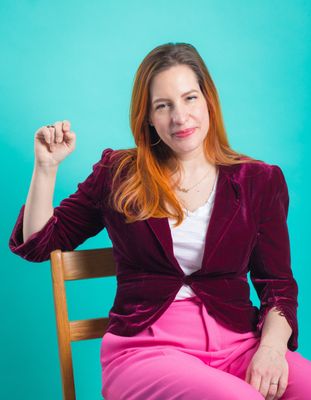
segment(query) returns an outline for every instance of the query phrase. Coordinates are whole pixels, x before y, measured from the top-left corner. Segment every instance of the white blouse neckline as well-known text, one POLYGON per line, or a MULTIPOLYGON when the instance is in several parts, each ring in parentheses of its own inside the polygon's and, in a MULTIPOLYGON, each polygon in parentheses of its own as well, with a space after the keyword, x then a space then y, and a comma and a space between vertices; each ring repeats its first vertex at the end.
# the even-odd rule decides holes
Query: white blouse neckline
POLYGON ((191 211, 182 206, 182 210, 183 209, 185 213, 185 217, 193 216, 201 213, 207 206, 211 205, 211 204, 214 200, 218 180, 219 170, 217 170, 215 179, 212 190, 207 200, 200 206, 193 211, 191 211))

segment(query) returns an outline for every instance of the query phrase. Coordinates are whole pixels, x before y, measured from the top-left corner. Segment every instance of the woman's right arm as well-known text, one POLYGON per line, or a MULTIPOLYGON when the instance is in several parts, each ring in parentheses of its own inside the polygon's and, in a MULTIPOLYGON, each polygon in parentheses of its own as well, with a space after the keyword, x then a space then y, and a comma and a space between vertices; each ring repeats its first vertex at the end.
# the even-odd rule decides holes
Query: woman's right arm
POLYGON ((46 126, 41 127, 35 134, 34 148, 35 156, 35 163, 31 182, 24 210, 23 225, 23 240, 26 241, 34 233, 40 231, 53 214, 53 200, 56 177, 59 164, 75 149, 75 134, 70 131, 70 121, 64 121, 62 122, 56 122, 54 126, 50 127, 46 126))
POLYGON ((31 182, 25 206, 23 221, 23 240, 26 241, 32 234, 41 230, 53 214, 53 198, 56 178, 57 168, 46 170, 39 168, 35 166, 33 173, 31 182))
MULTIPOLYGON (((95 235, 105 228, 105 216, 106 204, 110 191, 111 180, 110 171, 110 158, 113 150, 109 148, 103 150, 100 160, 93 165, 93 170, 84 181, 78 183, 76 191, 61 201, 59 205, 53 208, 53 195, 57 168, 64 155, 52 148, 55 144, 48 143, 48 138, 38 138, 49 145, 48 157, 43 160, 40 154, 36 153, 36 161, 32 180, 26 204, 22 206, 9 240, 9 246, 12 252, 29 261, 36 262, 45 261, 49 259, 51 251, 58 249, 65 251, 73 250, 87 239, 95 235)), ((72 133, 73 142, 69 142, 68 136, 64 134, 67 138, 63 139, 66 146, 63 150, 68 155, 67 146, 74 145, 74 137, 72 133)), ((48 134, 44 128, 39 135, 48 134)), ((51 128, 47 128, 49 133, 51 128)))

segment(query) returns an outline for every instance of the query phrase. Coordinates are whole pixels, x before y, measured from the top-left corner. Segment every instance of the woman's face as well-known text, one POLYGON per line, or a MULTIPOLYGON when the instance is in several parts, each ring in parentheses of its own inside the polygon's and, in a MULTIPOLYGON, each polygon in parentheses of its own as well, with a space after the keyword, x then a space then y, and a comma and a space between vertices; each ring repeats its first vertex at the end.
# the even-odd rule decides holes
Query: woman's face
POLYGON ((151 105, 149 117, 149 121, 155 128, 159 136, 177 155, 182 156, 193 154, 197 154, 198 151, 203 151, 203 142, 207 134, 209 127, 209 115, 207 103, 201 91, 195 74, 191 68, 186 65, 177 65, 170 68, 157 74, 153 79, 150 87, 151 105))

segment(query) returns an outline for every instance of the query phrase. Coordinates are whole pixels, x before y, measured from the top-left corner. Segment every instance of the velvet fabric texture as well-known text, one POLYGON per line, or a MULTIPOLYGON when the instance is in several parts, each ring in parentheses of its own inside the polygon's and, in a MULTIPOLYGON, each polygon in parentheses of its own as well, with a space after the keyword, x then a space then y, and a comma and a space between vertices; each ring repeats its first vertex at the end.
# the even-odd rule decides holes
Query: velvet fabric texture
POLYGON ((73 250, 85 240, 106 228, 113 245, 113 250, 117 268, 117 292, 109 316, 108 332, 123 336, 132 336, 148 327, 160 317, 174 300, 182 284, 188 284, 204 304, 209 313, 222 325, 236 332, 261 331, 265 316, 272 307, 276 307, 286 318, 293 331, 288 343, 288 348, 293 351, 298 348, 297 303, 298 287, 291 270, 290 245, 287 221, 289 198, 287 185, 281 168, 277 165, 248 163, 231 166, 220 166, 215 196, 215 201, 206 235, 204 254, 201 269, 189 275, 185 275, 174 256, 172 239, 167 218, 153 218, 128 224, 123 215, 108 207, 107 197, 111 189, 111 169, 108 164, 113 150, 109 148, 103 151, 101 160, 94 165, 92 173, 78 185, 77 191, 62 201, 44 227, 23 242, 23 223, 24 205, 22 206, 9 241, 11 251, 29 261, 38 262, 49 260, 50 252, 56 249, 73 250), (252 305, 247 277, 248 273, 260 299, 260 309, 252 305))

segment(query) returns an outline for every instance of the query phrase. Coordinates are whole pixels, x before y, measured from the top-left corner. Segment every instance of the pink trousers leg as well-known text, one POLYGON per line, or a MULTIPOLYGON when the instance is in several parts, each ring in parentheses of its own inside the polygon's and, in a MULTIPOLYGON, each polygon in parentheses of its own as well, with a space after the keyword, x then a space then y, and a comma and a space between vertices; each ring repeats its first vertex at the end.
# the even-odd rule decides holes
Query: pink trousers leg
POLYGON ((226 372, 218 370, 207 365, 197 358, 177 350, 164 351, 160 350, 154 350, 134 351, 126 356, 126 361, 123 365, 118 363, 117 369, 112 363, 112 371, 105 370, 105 385, 103 391, 103 395, 106 400, 204 400, 236 400, 247 399, 262 400, 263 398, 257 391, 244 381, 226 372))
MULTIPOLYGON (((135 336, 129 337, 124 337, 108 333, 104 335, 101 348, 101 355, 103 386, 102 393, 105 400, 208 400, 263 399, 262 395, 244 380, 246 369, 258 346, 260 338, 256 332, 237 333, 225 328, 218 323, 209 315, 200 299, 196 297, 190 299, 175 301, 155 323, 135 336)), ((282 400, 310 399, 308 383, 305 375, 310 373, 310 362, 296 352, 287 352, 287 358, 290 368, 288 388, 282 400)))

